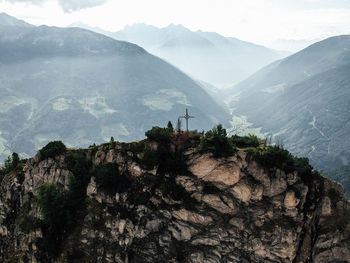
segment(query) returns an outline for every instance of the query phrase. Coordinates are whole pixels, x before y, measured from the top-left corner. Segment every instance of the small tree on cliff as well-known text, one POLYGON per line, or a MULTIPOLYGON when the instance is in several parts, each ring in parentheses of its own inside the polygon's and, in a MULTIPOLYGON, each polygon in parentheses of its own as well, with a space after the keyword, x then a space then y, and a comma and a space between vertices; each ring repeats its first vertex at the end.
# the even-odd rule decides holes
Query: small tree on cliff
POLYGON ((231 142, 227 136, 227 134, 226 129, 223 128, 221 124, 219 124, 211 130, 210 130, 202 137, 201 142, 201 146, 203 150, 212 152, 215 158, 216 157, 225 157, 229 156, 233 154, 233 147, 231 142))
POLYGON ((173 125, 172 124, 170 120, 167 125, 167 129, 172 132, 174 131, 173 125))
POLYGON ((176 126, 176 130, 177 132, 181 132, 182 124, 181 120, 182 119, 178 118, 176 126))

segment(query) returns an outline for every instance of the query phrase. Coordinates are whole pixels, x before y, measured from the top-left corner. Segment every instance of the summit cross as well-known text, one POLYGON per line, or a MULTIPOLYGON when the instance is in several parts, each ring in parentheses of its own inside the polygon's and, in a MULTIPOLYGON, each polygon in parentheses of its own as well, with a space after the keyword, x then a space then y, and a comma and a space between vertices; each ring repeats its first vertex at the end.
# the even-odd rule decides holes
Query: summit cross
POLYGON ((196 118, 194 116, 190 116, 188 113, 188 109, 186 107, 186 114, 183 116, 179 116, 179 118, 183 118, 186 119, 186 131, 188 132, 189 131, 188 128, 188 120, 191 118, 196 118))

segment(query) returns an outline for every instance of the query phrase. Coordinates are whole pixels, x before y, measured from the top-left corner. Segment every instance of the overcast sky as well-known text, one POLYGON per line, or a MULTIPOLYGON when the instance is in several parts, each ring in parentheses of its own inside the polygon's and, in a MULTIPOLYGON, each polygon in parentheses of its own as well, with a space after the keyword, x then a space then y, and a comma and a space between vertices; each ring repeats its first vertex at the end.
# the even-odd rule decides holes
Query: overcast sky
POLYGON ((266 44, 278 39, 322 39, 330 36, 350 33, 350 0, 69 0, 0 0, 0 12, 4 12, 38 26, 42 24, 60 26, 65 26, 78 21, 110 31, 116 31, 121 29, 126 25, 137 23, 144 23, 164 27, 171 23, 183 25, 192 30, 214 31, 226 36, 231 36, 257 43, 266 44))

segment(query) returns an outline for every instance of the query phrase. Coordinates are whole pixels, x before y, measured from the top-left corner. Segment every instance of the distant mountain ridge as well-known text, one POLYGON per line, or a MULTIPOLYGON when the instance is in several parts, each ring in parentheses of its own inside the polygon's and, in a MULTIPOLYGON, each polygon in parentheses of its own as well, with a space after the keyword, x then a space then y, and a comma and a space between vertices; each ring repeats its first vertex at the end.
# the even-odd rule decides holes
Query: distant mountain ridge
POLYGON ((234 115, 245 115, 255 126, 263 127, 263 131, 272 134, 284 142, 285 146, 295 154, 307 156, 311 159, 312 164, 319 168, 336 167, 350 164, 350 141, 348 137, 350 130, 350 36, 344 35, 330 38, 314 44, 303 50, 289 57, 271 64, 232 88, 223 96, 231 96, 232 100, 227 100, 234 115))
POLYGON ((1 13, 0 14, 0 25, 1 27, 6 26, 11 26, 30 27, 34 27, 34 26, 30 24, 25 22, 25 21, 17 19, 3 12, 1 13))
POLYGON ((307 47, 317 42, 321 41, 321 39, 317 38, 315 39, 301 39, 297 40, 293 39, 278 39, 268 44, 267 46, 278 50, 284 50, 295 53, 296 52, 298 52, 307 47))
MULTIPOLYGON (((112 135, 117 140, 133 140, 143 138, 146 128, 158 125, 165 125, 170 120, 175 123, 179 115, 183 115, 186 107, 196 118, 191 120, 190 129, 208 129, 220 122, 225 123, 230 116, 192 79, 164 61, 150 54, 137 45, 121 41, 80 28, 63 28, 39 26, 0 26, 0 157, 3 161, 12 151, 29 155, 49 141, 61 139, 69 146, 84 146, 109 140, 112 135)), ((4 15, 0 15, 0 21, 4 15)))
POLYGON ((22 34, 17 40, 15 44, 11 41, 2 40, 2 44, 0 47, 1 56, 0 61, 4 62, 5 61, 12 62, 18 59, 19 60, 42 57, 55 56, 80 56, 103 55, 107 56, 118 53, 127 53, 138 54, 147 53, 144 49, 134 44, 114 40, 87 30, 78 28, 67 28, 69 29, 54 27, 40 26, 38 27, 31 27, 22 34))
MULTIPOLYGON (((251 43, 230 37, 225 37, 214 32, 192 31, 181 25, 170 24, 168 27, 162 28, 144 24, 135 24, 131 26, 126 26, 123 30, 116 32, 105 32, 105 34, 119 40, 131 42, 141 46, 151 53, 163 58, 193 77, 214 85, 218 87, 227 87, 233 83, 242 80, 262 67, 283 56, 279 52, 251 43)), ((87 26, 80 25, 87 28, 95 29, 87 26)), ((94 30, 101 32, 98 28, 94 30)))
POLYGON ((226 38, 214 32, 192 31, 181 25, 176 25, 172 24, 164 28, 159 28, 142 24, 137 24, 126 28, 114 34, 115 39, 125 40, 143 46, 152 53, 165 59, 194 77, 215 85, 222 88, 230 83, 237 82, 244 79, 257 70, 273 61, 282 57, 278 52, 270 49, 234 38, 226 38))

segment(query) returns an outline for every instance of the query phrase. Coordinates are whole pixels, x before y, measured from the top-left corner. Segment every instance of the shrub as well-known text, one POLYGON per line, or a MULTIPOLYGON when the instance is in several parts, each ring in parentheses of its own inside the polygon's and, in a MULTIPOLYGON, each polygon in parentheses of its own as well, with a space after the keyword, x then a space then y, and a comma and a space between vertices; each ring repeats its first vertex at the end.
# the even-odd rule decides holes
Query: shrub
POLYGON ((242 148, 251 147, 259 147, 260 143, 260 141, 258 137, 254 135, 249 134, 248 136, 239 136, 235 135, 230 138, 231 141, 234 146, 242 148))
POLYGON ((117 141, 115 141, 113 136, 111 136, 108 146, 109 146, 109 149, 114 149, 116 147, 117 143, 117 141))
POLYGON ((43 218, 43 232, 44 236, 42 241, 40 245, 41 245, 44 250, 48 252, 49 255, 55 257, 57 256, 65 234, 72 224, 71 217, 72 219, 71 211, 66 209, 67 201, 64 191, 59 190, 56 185, 48 184, 44 184, 39 187, 38 192, 38 204, 41 209, 41 213, 43 218))
POLYGON ((207 151, 209 151, 213 153, 214 157, 226 157, 232 155, 234 151, 233 150, 232 144, 227 135, 226 129, 223 128, 221 124, 219 124, 211 130, 206 133, 205 136, 202 137, 201 142, 201 146, 202 150, 207 151))
POLYGON ((308 175, 312 174, 313 167, 309 164, 309 159, 307 158, 303 158, 293 157, 294 165, 296 169, 301 176, 310 176, 308 175))
POLYGON ((30 194, 29 196, 29 200, 24 203, 19 209, 16 219, 15 224, 19 226, 19 227, 23 232, 27 234, 34 230, 38 227, 40 226, 39 221, 39 220, 30 215, 31 207, 32 204, 36 202, 35 198, 33 198, 30 194))
POLYGON ((0 186, 2 183, 2 179, 3 181, 4 176, 12 171, 21 171, 23 167, 27 161, 27 159, 20 159, 17 153, 13 152, 11 156, 7 156, 9 157, 4 161, 4 167, 0 169, 0 186))
POLYGON ((159 158, 159 159, 165 169, 164 170, 165 173, 176 174, 185 174, 187 171, 187 167, 184 154, 182 153, 184 152, 175 152, 171 153, 168 153, 165 159, 159 158))
POLYGON ((147 146, 145 146, 143 150, 143 152, 142 165, 146 167, 147 168, 153 168, 158 162, 158 155, 157 151, 154 150, 147 146))
POLYGON ((132 152, 133 154, 142 152, 144 150, 145 146, 145 145, 144 141, 134 141, 136 142, 127 143, 123 143, 123 150, 132 152))
POLYGON ((174 129, 172 124, 170 120, 167 125, 167 129, 171 132, 174 132, 174 129))
POLYGON ((175 178, 171 176, 172 177, 166 178, 162 178, 159 188, 164 196, 166 196, 170 197, 175 200, 183 200, 188 197, 189 194, 186 191, 182 185, 177 184, 175 178))
POLYGON ((59 190, 57 186, 52 184, 44 184, 39 187, 38 192, 38 205, 39 205, 41 209, 41 213, 44 220, 45 221, 49 223, 49 225, 54 225, 55 220, 62 220, 60 213, 65 202, 64 198, 64 192, 59 190))
POLYGON ((40 208, 43 219, 42 225, 43 233, 43 238, 39 244, 41 248, 48 253, 49 257, 54 258, 58 256, 60 250, 64 240, 71 231, 76 227, 79 220, 79 211, 81 211, 84 206, 84 202, 86 195, 86 188, 91 176, 90 170, 91 166, 91 162, 86 157, 84 151, 78 150, 79 151, 70 152, 67 156, 67 164, 68 168, 71 172, 69 175, 69 181, 68 190, 60 190, 56 185, 48 184, 41 185, 38 190, 38 204, 40 208))
POLYGON ((40 150, 39 150, 41 157, 42 160, 47 158, 51 157, 51 158, 63 153, 66 151, 66 147, 63 143, 62 141, 53 141, 51 142, 50 142, 44 147, 40 150))
POLYGON ((12 155, 12 164, 13 168, 17 168, 17 167, 19 164, 20 160, 18 154, 14 152, 12 155))
POLYGON ((294 165, 293 156, 286 150, 275 145, 273 146, 268 146, 266 150, 262 151, 258 151, 254 153, 253 158, 257 161, 262 165, 269 168, 276 167, 286 172, 290 172, 294 170, 294 165))
POLYGON ((5 174, 11 171, 12 169, 13 171, 13 167, 12 160, 11 156, 7 156, 9 157, 4 161, 4 165, 5 165, 3 170, 4 174, 5 174))
POLYGON ((332 188, 328 190, 326 194, 332 201, 333 203, 337 203, 338 201, 342 199, 342 196, 340 192, 333 188, 332 188))
POLYGON ((78 150, 76 151, 70 151, 67 155, 66 161, 69 169, 71 171, 69 175, 69 182, 68 186, 67 199, 70 200, 68 204, 72 209, 74 211, 81 207, 85 199, 86 195, 86 188, 91 178, 91 168, 92 164, 90 160, 86 156, 85 152, 82 150, 78 150))
POLYGON ((159 127, 155 126, 157 127, 152 127, 152 129, 147 131, 146 132, 145 134, 148 139, 154 141, 161 143, 170 143, 173 133, 169 128, 163 128, 159 127))
POLYGON ((194 131, 190 131, 189 138, 190 139, 190 143, 191 147, 195 147, 199 145, 201 140, 201 137, 204 136, 204 131, 202 132, 201 133, 196 130, 192 130, 194 131))
POLYGON ((190 136, 190 132, 176 132, 178 133, 174 134, 173 142, 175 146, 177 151, 183 151, 190 143, 189 144, 190 136))
POLYGON ((109 194, 114 195, 117 191, 120 192, 124 192, 128 190, 131 186, 131 181, 129 177, 127 175, 119 173, 118 165, 114 164, 105 164, 107 165, 103 165, 95 167, 94 167, 91 173, 95 178, 97 186, 103 189, 109 194))
POLYGON ((92 164, 90 160, 86 158, 86 153, 82 150, 78 150, 76 151, 71 151, 67 154, 66 161, 69 170, 76 176, 78 181, 85 185, 87 185, 89 182, 91 176, 89 172, 92 164))
POLYGON ((262 151, 257 151, 253 152, 253 158, 257 161, 262 165, 266 167, 271 168, 275 167, 285 171, 287 173, 294 171, 298 172, 302 178, 310 179, 313 175, 312 167, 309 163, 308 158, 301 158, 295 157, 288 151, 284 149, 277 145, 272 146, 268 146, 266 150, 262 151))
POLYGON ((22 169, 27 160, 28 159, 20 159, 17 153, 13 152, 12 155, 13 156, 8 156, 4 163, 5 166, 3 170, 2 171, 3 174, 6 174, 10 172, 10 171, 22 169))

